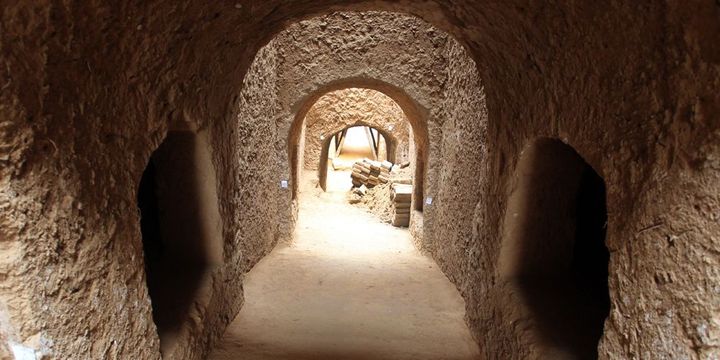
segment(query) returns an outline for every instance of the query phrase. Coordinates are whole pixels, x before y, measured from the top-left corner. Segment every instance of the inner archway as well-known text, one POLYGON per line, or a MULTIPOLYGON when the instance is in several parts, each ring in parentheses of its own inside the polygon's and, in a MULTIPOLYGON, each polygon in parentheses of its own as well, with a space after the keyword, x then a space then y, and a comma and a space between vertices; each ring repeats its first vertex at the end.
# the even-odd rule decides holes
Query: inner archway
POLYGON ((386 133, 370 126, 354 125, 346 128, 329 137, 324 143, 320 157, 319 173, 320 185, 325 191, 346 191, 352 187, 351 171, 354 164, 367 159, 380 162, 387 161, 391 163, 395 163, 394 152, 397 143, 386 133), (388 153, 388 146, 392 146, 392 158, 388 153))
POLYGON ((357 126, 366 128, 366 137, 371 145, 378 147, 371 156, 374 160, 380 156, 394 164, 413 163, 413 185, 415 209, 422 209, 417 204, 422 203, 426 156, 427 136, 426 121, 422 111, 403 91, 385 83, 368 79, 350 79, 323 87, 306 98, 295 117, 288 140, 291 163, 293 199, 297 196, 299 185, 303 178, 304 170, 317 171, 318 184, 323 190, 327 189, 327 167, 333 165, 327 161, 330 156, 330 148, 334 145, 336 150, 342 140, 343 131, 357 126))
POLYGON ((518 293, 533 325, 529 333, 542 357, 561 359, 592 359, 598 357, 597 348, 610 307, 608 284, 609 252, 605 245, 607 222, 606 196, 604 181, 571 147, 558 140, 542 138, 525 150, 516 169, 516 188, 510 198, 505 220, 505 229, 499 267, 502 276, 518 293))

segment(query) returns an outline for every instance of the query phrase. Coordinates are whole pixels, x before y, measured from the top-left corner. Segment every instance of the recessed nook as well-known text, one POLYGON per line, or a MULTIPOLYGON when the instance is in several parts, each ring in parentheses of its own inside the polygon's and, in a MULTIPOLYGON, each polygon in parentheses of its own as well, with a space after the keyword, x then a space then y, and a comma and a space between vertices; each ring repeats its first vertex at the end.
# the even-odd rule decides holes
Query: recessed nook
POLYGON ((605 245, 607 226, 606 191, 603 179, 569 146, 558 140, 544 138, 536 141, 526 148, 517 165, 514 190, 510 196, 505 221, 505 229, 499 267, 502 277, 517 289, 523 306, 527 308, 532 325, 529 331, 543 357, 558 359, 592 359, 598 357, 597 348, 610 307, 608 280, 609 252, 605 245))
POLYGON ((163 142, 151 157, 141 179, 137 195, 148 291, 151 299, 153 317, 160 339, 162 352, 166 356, 171 355, 178 342, 187 341, 187 332, 193 321, 193 317, 207 305, 211 292, 211 276, 216 266, 222 264, 222 249, 214 170, 211 162, 205 133, 198 134, 188 131, 170 131, 163 142))

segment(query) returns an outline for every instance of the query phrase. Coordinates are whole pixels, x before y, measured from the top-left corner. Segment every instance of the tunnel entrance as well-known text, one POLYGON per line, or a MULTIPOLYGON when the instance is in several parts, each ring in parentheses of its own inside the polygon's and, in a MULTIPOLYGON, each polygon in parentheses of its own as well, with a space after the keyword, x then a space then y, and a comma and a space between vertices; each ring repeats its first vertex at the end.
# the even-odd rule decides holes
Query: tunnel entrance
POLYGON ((609 252, 605 245, 607 218, 605 185, 603 179, 569 146, 557 140, 541 139, 525 151, 518 165, 517 174, 517 188, 510 197, 505 224, 505 237, 500 259, 500 272, 517 289, 525 307, 529 312, 533 326, 532 332, 543 357, 559 359, 593 359, 598 357, 597 348, 610 307, 608 284, 609 252))
POLYGON ((167 356, 182 341, 184 329, 198 310, 207 305, 210 292, 210 278, 212 268, 221 262, 222 254, 219 214, 217 210, 214 175, 204 137, 191 132, 171 131, 161 145, 152 155, 142 176, 137 194, 148 290, 152 304, 153 319, 156 325, 163 355, 167 356))
POLYGON ((326 182, 325 191, 331 192, 336 191, 347 191, 352 187, 351 170, 354 163, 366 159, 377 161, 388 161, 388 142, 381 131, 370 126, 357 125, 345 128, 330 137, 323 147, 319 169, 326 174, 320 174, 321 179, 325 176, 326 182))

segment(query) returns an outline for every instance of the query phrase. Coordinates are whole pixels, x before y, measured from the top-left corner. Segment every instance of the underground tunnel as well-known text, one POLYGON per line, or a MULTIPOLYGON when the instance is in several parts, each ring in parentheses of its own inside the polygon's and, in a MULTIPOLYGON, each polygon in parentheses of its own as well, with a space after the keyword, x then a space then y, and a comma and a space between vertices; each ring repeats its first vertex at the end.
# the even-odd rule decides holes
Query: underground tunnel
POLYGON ((319 97, 311 106, 305 115, 301 125, 299 137, 290 143, 297 143, 297 151, 302 152, 302 162, 303 174, 306 177, 316 170, 320 187, 327 190, 328 175, 332 175, 342 190, 347 190, 350 186, 350 176, 349 171, 353 163, 364 158, 378 162, 388 161, 394 164, 408 162, 410 158, 410 148, 413 141, 410 135, 411 127, 401 107, 390 97, 379 91, 367 88, 349 88, 341 90, 331 91, 319 97))
POLYGON ((720 8, 716 1, 616 2, 359 1, 144 2, 59 3, 33 0, 5 4, 0 12, 0 260, 0 359, 471 359, 714 359, 720 357, 720 120, 720 52, 720 8), (350 180, 341 191, 324 191, 343 137, 359 126, 363 152, 346 164, 350 180))

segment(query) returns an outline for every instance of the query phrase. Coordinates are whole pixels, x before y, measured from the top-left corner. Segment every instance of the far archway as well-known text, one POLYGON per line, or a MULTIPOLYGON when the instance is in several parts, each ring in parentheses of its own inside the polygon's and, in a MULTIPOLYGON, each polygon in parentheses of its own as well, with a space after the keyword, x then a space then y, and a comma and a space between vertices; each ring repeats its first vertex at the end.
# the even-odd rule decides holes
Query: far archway
POLYGON ((324 140, 318 168, 319 184, 324 191, 345 191, 351 188, 352 182, 350 175, 350 171, 354 163, 366 159, 377 161, 388 161, 392 163, 396 163, 396 154, 397 140, 388 133, 370 126, 358 125, 352 125, 328 137, 323 135, 324 140))
POLYGON ((353 80, 357 87, 334 84, 310 96, 298 111, 290 132, 289 145, 290 154, 293 198, 297 197, 298 187, 304 176, 317 174, 317 180, 321 188, 327 189, 327 173, 329 150, 333 145, 337 148, 338 142, 332 143, 333 139, 342 138, 342 131, 358 126, 367 128, 367 138, 372 146, 374 140, 377 153, 368 154, 370 159, 376 159, 379 155, 393 163, 411 164, 413 181, 415 186, 414 208, 420 210, 422 201, 426 159, 427 133, 424 116, 415 103, 401 90, 386 84, 368 80, 353 80))

